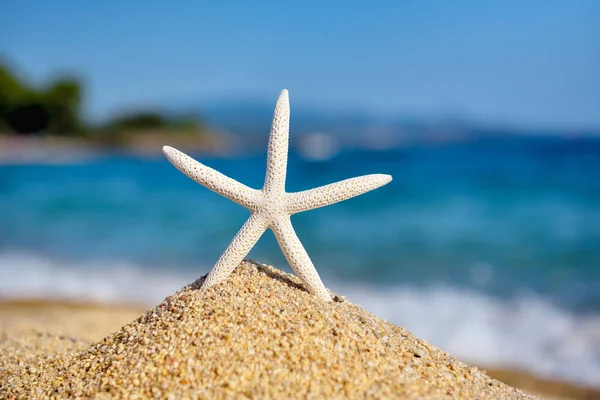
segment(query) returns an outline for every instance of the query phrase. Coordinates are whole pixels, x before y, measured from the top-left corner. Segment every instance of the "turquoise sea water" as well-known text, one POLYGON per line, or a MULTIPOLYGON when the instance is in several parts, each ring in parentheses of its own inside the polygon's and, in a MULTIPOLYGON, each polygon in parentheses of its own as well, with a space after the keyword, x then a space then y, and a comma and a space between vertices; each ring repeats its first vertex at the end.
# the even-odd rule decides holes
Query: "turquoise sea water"
MULTIPOLYGON (((389 185, 346 202, 292 217, 292 222, 326 285, 373 311, 465 359, 487 364, 516 365, 543 374, 600 383, 600 139, 492 139, 466 143, 377 151, 345 150, 322 162, 309 161, 291 151, 287 190, 296 191, 358 175, 387 172, 395 178, 389 185)), ((213 193, 184 176, 163 158, 145 159, 122 156, 107 156, 75 164, 49 165, 0 165, 0 297, 54 297, 156 303, 184 284, 207 272, 248 216, 248 211, 213 193)), ((258 189, 264 178, 265 154, 231 158, 202 157, 200 161, 258 189)), ((272 234, 268 231, 248 257, 289 270, 272 234)))

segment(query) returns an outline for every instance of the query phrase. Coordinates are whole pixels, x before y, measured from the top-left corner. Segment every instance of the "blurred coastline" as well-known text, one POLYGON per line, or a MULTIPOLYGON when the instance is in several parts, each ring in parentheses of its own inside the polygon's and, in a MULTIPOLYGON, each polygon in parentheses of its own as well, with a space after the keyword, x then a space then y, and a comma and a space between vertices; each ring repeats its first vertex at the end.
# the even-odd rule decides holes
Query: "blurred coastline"
POLYGON ((141 158, 150 157, 157 157, 161 155, 160 149, 167 143, 175 147, 200 154, 221 155, 226 154, 234 148, 232 141, 226 134, 205 132, 201 135, 175 135, 158 131, 156 132, 145 132, 141 135, 133 135, 117 146, 108 147, 88 139, 54 136, 34 136, 0 135, 0 164, 63 164, 87 162, 114 154, 122 154, 141 158))

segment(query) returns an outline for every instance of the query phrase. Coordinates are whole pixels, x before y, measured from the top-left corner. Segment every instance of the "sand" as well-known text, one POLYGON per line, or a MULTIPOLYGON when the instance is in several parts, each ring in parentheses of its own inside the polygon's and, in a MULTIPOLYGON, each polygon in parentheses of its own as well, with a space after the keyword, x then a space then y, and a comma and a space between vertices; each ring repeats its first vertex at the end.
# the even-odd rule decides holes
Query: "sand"
MULTIPOLYGON (((448 354, 413 336, 403 328, 384 321, 347 300, 336 296, 336 302, 324 304, 305 291, 297 278, 270 267, 244 261, 228 281, 205 291, 198 291, 201 279, 164 300, 161 304, 129 323, 136 310, 93 309, 82 307, 80 318, 89 318, 76 333, 63 324, 41 321, 40 326, 16 324, 19 309, 2 319, 0 339, 0 398, 189 398, 375 398, 437 399, 446 398, 475 399, 530 399, 534 397, 491 378, 482 371, 458 361, 448 354), (90 346, 90 340, 96 340, 104 318, 123 327, 90 346)), ((50 313, 37 309, 42 317, 50 313)))

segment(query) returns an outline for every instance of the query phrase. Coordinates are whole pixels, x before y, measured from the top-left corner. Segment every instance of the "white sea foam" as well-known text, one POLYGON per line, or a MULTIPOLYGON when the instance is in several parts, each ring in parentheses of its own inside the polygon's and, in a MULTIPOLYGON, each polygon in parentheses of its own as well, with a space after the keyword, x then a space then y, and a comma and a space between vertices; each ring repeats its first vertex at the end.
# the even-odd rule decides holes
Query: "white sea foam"
POLYGON ((29 298, 42 299, 54 299, 108 303, 123 303, 149 306, 158 304, 163 299, 199 277, 199 273, 195 271, 145 270, 134 264, 126 262, 93 262, 83 265, 62 263, 31 255, 10 254, 0 256, 0 298, 7 299, 29 298))
MULTIPOLYGON (((363 286, 333 286, 333 289, 381 317, 401 326, 463 360, 485 366, 517 367, 541 376, 600 386, 600 314, 580 316, 555 307, 543 299, 534 295, 527 295, 511 300, 500 300, 477 293, 446 287, 417 288, 408 286, 386 288, 363 286)), ((5 254, 0 256, 0 298, 45 298, 112 303, 131 303, 152 306, 207 271, 186 271, 179 269, 146 270, 131 263, 91 263, 84 265, 68 265, 29 255, 5 254)))
POLYGON ((488 367, 511 367, 531 372, 539 376, 571 381, 600 387, 600 314, 580 316, 558 308, 538 296, 528 295, 513 300, 500 300, 477 293, 445 287, 433 287, 421 289, 406 286, 383 289, 379 288, 351 287, 339 288, 348 298, 384 319, 405 327, 411 332, 464 361, 488 367))

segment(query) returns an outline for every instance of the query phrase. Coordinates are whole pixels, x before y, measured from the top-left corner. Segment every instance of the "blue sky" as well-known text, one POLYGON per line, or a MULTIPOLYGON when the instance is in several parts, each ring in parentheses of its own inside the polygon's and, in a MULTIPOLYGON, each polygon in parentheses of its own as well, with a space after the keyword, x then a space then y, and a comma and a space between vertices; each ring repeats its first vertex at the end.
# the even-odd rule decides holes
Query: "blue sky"
POLYGON ((465 0, 363 1, 149 1, 8 0, 0 3, 0 53, 35 82, 42 82, 58 72, 69 71, 79 74, 87 82, 86 113, 96 119, 120 109, 151 106, 171 101, 205 101, 245 95, 274 101, 281 88, 289 88, 292 102, 338 109, 360 108, 374 112, 428 117, 455 116, 491 123, 508 123, 532 127, 565 128, 600 128, 600 0, 555 0, 469 1, 465 0))

